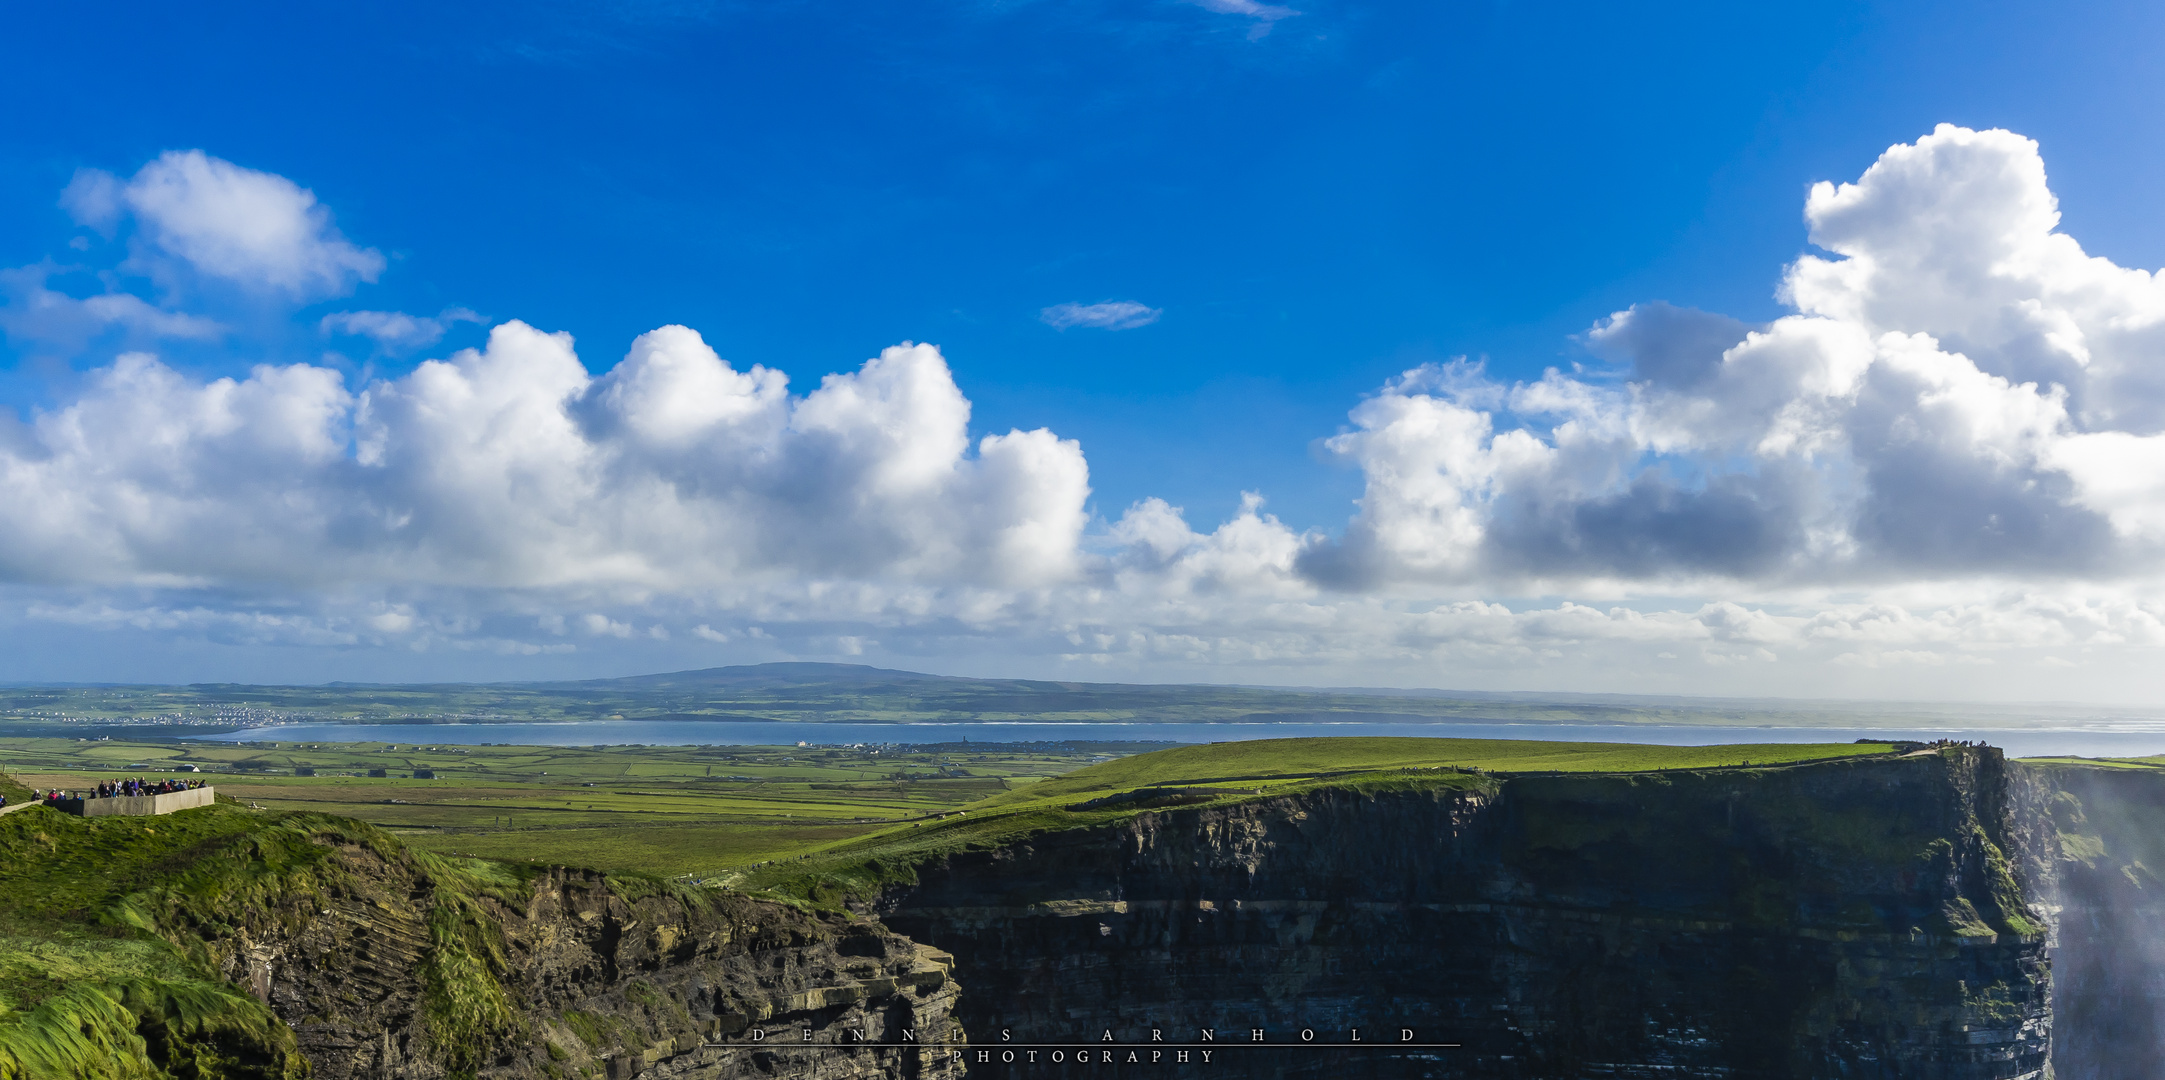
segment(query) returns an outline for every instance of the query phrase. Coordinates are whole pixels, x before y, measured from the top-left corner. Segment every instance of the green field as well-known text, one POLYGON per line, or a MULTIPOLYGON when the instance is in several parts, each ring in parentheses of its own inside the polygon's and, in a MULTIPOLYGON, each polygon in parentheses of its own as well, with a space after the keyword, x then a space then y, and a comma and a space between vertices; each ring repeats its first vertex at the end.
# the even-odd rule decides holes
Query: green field
POLYGON ((381 827, 424 849, 511 860, 557 862, 659 874, 703 874, 854 836, 898 822, 917 820, 1145 746, 1136 744, 997 744, 846 749, 821 747, 557 747, 92 740, 0 738, 0 771, 35 789, 78 789, 121 776, 209 778, 222 793, 266 809, 317 812, 356 818, 381 827), (185 763, 202 772, 176 772, 185 763))
POLYGON ((1888 751, 1887 744, 1776 744, 1694 747, 1489 740, 1353 737, 1232 742, 1121 756, 1148 747, 1136 744, 955 744, 909 747, 560 747, 23 739, 0 739, 0 772, 35 788, 80 788, 111 777, 191 775, 212 780, 220 792, 266 810, 307 811, 360 819, 425 850, 519 862, 547 862, 662 875, 690 875, 805 894, 810 876, 869 857, 908 861, 925 852, 993 843, 1029 832, 1109 821, 1137 812, 1134 805, 1074 810, 1075 804, 1152 787, 1194 788, 1237 799, 1320 783, 1390 783, 1413 769, 1421 783, 1479 783, 1481 773, 1606 772, 1762 766, 1888 751), (184 762, 204 772, 174 772, 184 762))

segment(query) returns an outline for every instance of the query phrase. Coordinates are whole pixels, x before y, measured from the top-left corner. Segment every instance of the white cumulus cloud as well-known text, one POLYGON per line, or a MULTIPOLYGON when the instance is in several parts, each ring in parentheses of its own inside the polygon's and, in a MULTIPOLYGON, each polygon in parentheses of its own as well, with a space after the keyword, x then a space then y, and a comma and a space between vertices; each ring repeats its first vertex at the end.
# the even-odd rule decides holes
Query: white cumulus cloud
POLYGON ((125 181, 98 170, 82 170, 64 194, 63 204, 84 224, 110 233, 126 217, 133 216, 144 245, 158 253, 184 261, 194 271, 251 288, 307 299, 344 294, 358 282, 373 282, 385 267, 385 258, 375 250, 355 246, 341 235, 312 192, 277 174, 248 169, 195 150, 166 152, 125 181))
POLYGON ((1813 240, 1839 258, 1806 255, 1789 268, 1782 292, 1797 311, 1764 327, 1656 304, 1617 313, 1588 334, 1590 348, 1630 367, 1621 379, 1562 374, 1507 386, 1461 368, 1410 371, 1353 412, 1355 428, 1327 445, 1363 469, 1367 490, 1342 539, 1305 551, 1303 567, 1320 582, 1354 589, 1407 580, 1849 582, 1994 574, 2033 578, 2146 575, 2165 543, 2165 283, 2087 254, 2063 233, 2035 143, 2007 132, 1941 127, 1915 144, 1893 147, 1855 183, 1814 187, 1805 209, 1813 240))
POLYGON ((248 378, 194 381, 140 352, 98 372, 82 398, 32 420, 23 445, 0 448, 0 500, 16 509, 20 524, 0 536, 0 573, 16 581, 226 585, 267 582, 318 588, 358 582, 504 588, 597 587, 679 590, 773 578, 835 578, 1028 588, 1072 577, 1089 480, 1079 447, 1040 429, 969 438, 969 407, 933 346, 901 345, 797 398, 777 371, 735 372, 692 331, 672 326, 641 337, 623 363, 597 380, 578 361, 569 338, 512 322, 494 328, 487 345, 354 390, 337 371, 306 365, 260 366, 248 378))

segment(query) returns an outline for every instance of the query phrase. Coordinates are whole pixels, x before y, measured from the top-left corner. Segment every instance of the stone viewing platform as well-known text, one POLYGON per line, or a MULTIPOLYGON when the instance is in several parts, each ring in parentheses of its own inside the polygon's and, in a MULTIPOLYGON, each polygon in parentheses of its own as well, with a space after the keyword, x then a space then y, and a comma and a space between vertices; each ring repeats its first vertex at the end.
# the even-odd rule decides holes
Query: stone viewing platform
POLYGON ((182 810, 212 805, 215 800, 215 789, 209 786, 152 795, 60 799, 45 803, 65 813, 88 817, 109 816, 147 816, 167 814, 182 810))

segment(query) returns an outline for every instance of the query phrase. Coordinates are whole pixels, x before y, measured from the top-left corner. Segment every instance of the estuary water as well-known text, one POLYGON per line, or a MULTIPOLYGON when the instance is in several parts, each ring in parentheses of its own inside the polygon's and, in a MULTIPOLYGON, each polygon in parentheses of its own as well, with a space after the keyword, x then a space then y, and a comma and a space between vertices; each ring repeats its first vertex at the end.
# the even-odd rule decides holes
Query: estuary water
POLYGON ((1393 736, 1600 742, 1678 745, 1851 742, 1861 738, 1975 740, 2003 748, 2011 756, 2127 757, 2165 754, 2165 722, 2125 722, 2085 727, 1965 728, 1930 726, 1906 729, 1614 724, 1484 723, 924 723, 898 724, 670 721, 590 721, 555 723, 408 724, 293 723, 197 737, 205 740, 469 745, 487 743, 560 746, 623 745, 731 745, 991 743, 1054 741, 1155 741, 1191 743, 1320 736, 1393 736))

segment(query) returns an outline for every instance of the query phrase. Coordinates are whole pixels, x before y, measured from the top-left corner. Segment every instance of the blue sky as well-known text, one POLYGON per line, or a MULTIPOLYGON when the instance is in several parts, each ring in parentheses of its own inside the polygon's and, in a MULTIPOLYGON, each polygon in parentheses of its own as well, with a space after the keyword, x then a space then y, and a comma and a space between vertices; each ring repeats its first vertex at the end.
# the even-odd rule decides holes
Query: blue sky
MULTIPOLYGON (((2165 265, 2156 45, 2165 20, 2152 6, 1345 4, 1154 3, 715 4, 115 7, 19 13, 0 55, 15 115, 0 142, 0 266, 51 264, 45 287, 77 299, 121 292, 223 327, 194 337, 116 328, 66 343, 10 334, 0 395, 29 424, 78 402, 121 352, 147 349, 186 380, 246 376, 256 364, 322 366, 355 391, 482 342, 506 319, 574 336, 580 362, 599 377, 657 326, 690 326, 730 365, 786 370, 799 396, 900 341, 933 343, 969 405, 971 437, 1047 427, 1087 457, 1086 552, 1132 544, 1116 526, 1143 499, 1164 499, 1200 537, 1240 519, 1244 491, 1305 543, 1349 543, 1374 460, 1324 446, 1400 372, 1473 356, 1497 387, 1535 383, 1550 366, 1620 386, 1634 361, 1589 353, 1585 333, 1610 314, 1659 300, 1760 325, 1797 310, 1776 296, 1787 266, 1811 249, 1802 209, 1812 183, 1854 181, 1885 152, 1948 123, 2035 139, 2069 236, 2122 268, 2165 265), (127 180, 169 151, 194 151, 308 189, 353 248, 380 252, 383 269, 305 293, 261 289, 141 255, 149 217, 96 224, 59 197, 83 169, 127 180), (434 343, 387 348, 324 327, 337 312, 463 312, 434 343), (1130 329, 1048 326, 1046 308, 1112 301, 1143 305, 1155 317, 1130 329)), ((1516 660, 1415 653, 1382 665, 1233 645, 1077 662, 1082 646, 1015 647, 1016 637, 1145 634, 1228 641, 1218 615, 977 616, 971 603, 883 606, 867 619, 724 597, 744 574, 543 600, 563 575, 514 583, 354 571, 325 582, 164 566, 132 555, 103 570, 64 570, 19 558, 4 632, 30 643, 0 678, 509 676, 557 665, 595 673, 783 656, 854 656, 919 668, 1278 681, 1611 688, 1637 665, 1611 657, 1566 676, 1536 648, 1516 660), (508 615, 666 629, 669 643, 603 631, 530 661, 508 615), (307 641, 208 629, 184 619, 51 617, 94 609, 315 621, 307 641), (342 604, 378 605, 436 628, 422 648, 331 629, 342 604), (688 644, 695 625, 736 641, 709 656, 688 644), (795 625, 760 652, 746 626, 795 625)), ((1799 619, 1943 574, 1891 569, 1774 575, 1654 561, 1511 579, 1370 571, 1355 596, 1407 599, 1399 580, 1428 580, 1418 603, 1502 603, 1521 613, 1577 602, 1692 613, 1718 602, 1799 619)), ((804 567, 782 579, 955 590, 959 578, 804 567)), ((1648 453, 1631 465, 1701 483, 1737 458, 1648 453)), ((2069 573, 2138 608, 2125 573, 2076 559, 2069 573)), ((1857 692, 1926 692, 1936 683, 1858 675, 1857 692)), ((1972 590, 2006 590, 2011 556, 1983 561, 1972 590)), ((1798 692, 1824 684, 1814 665, 1775 649, 1798 692)), ((1660 689, 1737 688, 1703 672, 1678 674, 1660 689)), ((1523 410, 1495 409, 1497 430, 1534 423, 1523 410)), ((2131 674, 2112 693, 2148 693, 2131 674)))
MULTIPOLYGON (((0 229, 15 263, 42 257, 70 227, 53 197, 79 166, 128 172, 163 150, 196 148, 312 187, 348 235, 394 255, 366 307, 430 312, 452 304, 575 334, 591 367, 612 363, 637 333, 674 321, 700 329, 726 358, 801 373, 841 369, 900 339, 940 343, 987 430, 1045 425, 1085 442, 1103 510, 1155 493, 1210 517, 1230 515, 1243 488, 1305 525, 1342 519, 1358 480, 1310 461, 1307 442, 1336 431, 1353 401, 1414 362, 1471 353, 1514 375, 1581 357, 1569 338, 1608 313, 1651 298, 1763 319, 1780 265, 1805 247, 1797 207, 1808 182, 1851 176, 1883 149, 1945 122, 2010 127, 2044 143, 2075 234, 2128 265, 2165 264, 2165 233, 2148 195, 2165 177, 2150 48, 2165 28, 2150 6, 1746 5, 1314 4, 1251 42, 1253 20, 1174 2, 875 5, 564 4, 376 9, 330 6, 120 7, 93 21, 61 7, 26 13, 6 46, 11 98, 31 101, 0 146, 0 229), (1051 303, 1134 298, 1168 313, 1141 333, 1051 333, 1035 316, 1051 303)), ((303 333, 189 358, 205 370, 239 370, 260 359, 313 359, 323 343, 303 333)), ((17 374, 8 396, 24 403, 54 390, 17 374)))

